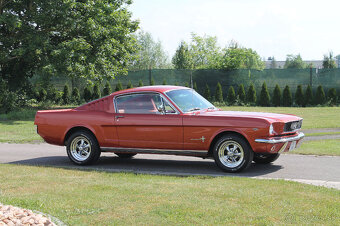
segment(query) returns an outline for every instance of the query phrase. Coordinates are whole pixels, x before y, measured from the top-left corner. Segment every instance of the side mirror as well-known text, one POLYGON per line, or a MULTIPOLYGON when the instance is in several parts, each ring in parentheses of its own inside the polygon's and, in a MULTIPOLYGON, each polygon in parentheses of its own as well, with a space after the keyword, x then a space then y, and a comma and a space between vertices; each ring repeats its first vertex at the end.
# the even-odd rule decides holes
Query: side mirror
POLYGON ((162 114, 165 114, 165 110, 164 105, 160 105, 160 107, 159 105, 157 109, 158 111, 159 112, 162 114))

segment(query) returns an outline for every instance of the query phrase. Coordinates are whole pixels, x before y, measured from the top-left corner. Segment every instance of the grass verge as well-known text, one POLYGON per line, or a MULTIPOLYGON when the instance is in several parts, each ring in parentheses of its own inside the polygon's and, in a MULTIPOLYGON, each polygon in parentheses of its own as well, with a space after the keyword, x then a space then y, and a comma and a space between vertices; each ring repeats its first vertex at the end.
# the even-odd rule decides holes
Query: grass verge
POLYGON ((113 225, 117 224, 132 225, 188 225, 199 224, 203 225, 246 224, 305 224, 340 225, 340 190, 330 189, 280 180, 260 180, 247 178, 219 177, 178 177, 99 172, 52 168, 0 164, 1 189, 0 202, 35 210, 50 214, 70 225, 113 225))
POLYGON ((295 154, 316 155, 323 155, 340 156, 340 139, 333 139, 328 140, 324 140, 306 141, 297 149, 288 153, 295 154))

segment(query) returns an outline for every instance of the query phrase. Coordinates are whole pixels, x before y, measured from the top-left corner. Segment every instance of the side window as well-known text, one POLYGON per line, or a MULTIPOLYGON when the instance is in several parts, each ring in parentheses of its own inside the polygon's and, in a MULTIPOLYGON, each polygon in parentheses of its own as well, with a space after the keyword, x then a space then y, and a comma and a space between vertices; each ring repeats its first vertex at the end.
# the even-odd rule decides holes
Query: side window
POLYGON ((157 102, 161 102, 159 94, 146 93, 144 94, 133 94, 121 96, 116 98, 116 102, 117 110, 118 113, 139 114, 159 114, 158 110, 157 109, 157 102))
POLYGON ((167 101, 163 99, 165 112, 167 114, 173 114, 177 112, 169 105, 168 101, 167 101))

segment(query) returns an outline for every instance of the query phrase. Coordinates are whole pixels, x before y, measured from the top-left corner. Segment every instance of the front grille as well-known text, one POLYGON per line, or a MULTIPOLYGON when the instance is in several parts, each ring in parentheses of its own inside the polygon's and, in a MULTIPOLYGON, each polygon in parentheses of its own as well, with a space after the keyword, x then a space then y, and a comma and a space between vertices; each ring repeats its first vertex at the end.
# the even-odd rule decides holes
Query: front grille
POLYGON ((302 120, 298 120, 300 121, 294 121, 285 123, 284 130, 284 132, 289 132, 294 131, 300 129, 301 129, 302 125, 302 120))

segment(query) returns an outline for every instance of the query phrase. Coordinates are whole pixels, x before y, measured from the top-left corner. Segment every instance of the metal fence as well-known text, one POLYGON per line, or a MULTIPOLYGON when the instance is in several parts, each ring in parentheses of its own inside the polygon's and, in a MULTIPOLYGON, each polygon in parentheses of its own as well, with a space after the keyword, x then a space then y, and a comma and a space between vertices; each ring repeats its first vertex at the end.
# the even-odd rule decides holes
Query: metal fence
MULTIPOLYGON (((114 89, 119 80, 125 89, 130 81, 134 87, 138 86, 140 80, 145 85, 149 85, 153 79, 156 85, 164 82, 169 85, 179 85, 183 86, 190 85, 196 82, 199 92, 203 93, 207 83, 213 93, 218 82, 220 82, 223 88, 224 94, 231 85, 236 89, 239 84, 243 84, 247 88, 252 82, 258 92, 261 88, 263 82, 266 82, 269 90, 273 90, 277 83, 282 89, 287 85, 292 89, 293 93, 298 85, 302 85, 304 89, 310 84, 314 90, 321 84, 326 91, 330 88, 336 88, 339 93, 340 91, 340 69, 267 69, 259 71, 260 70, 232 70, 228 71, 224 70, 186 70, 164 69, 155 69, 151 70, 129 71, 128 75, 120 76, 116 76, 116 78, 109 81, 114 89)), ((72 87, 78 87, 81 92, 87 83, 87 79, 76 79, 72 82, 69 78, 61 76, 54 76, 50 81, 57 89, 62 90, 64 85, 67 84, 72 87)), ((36 75, 31 80, 33 84, 38 84, 40 80, 36 75)), ((102 81, 101 86, 103 87, 106 81, 102 81)))

